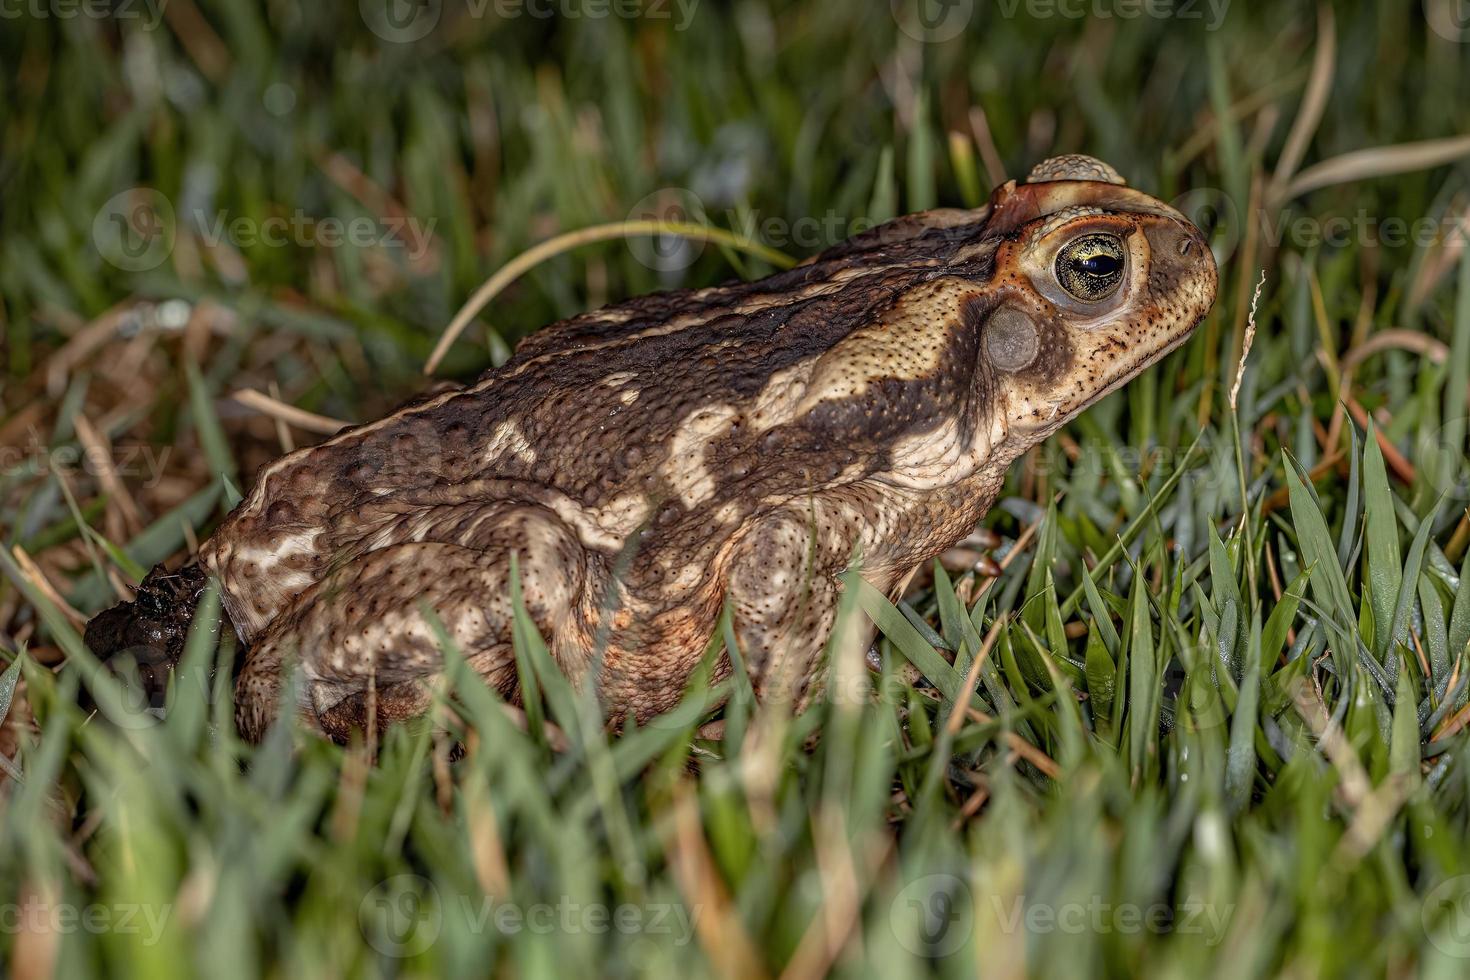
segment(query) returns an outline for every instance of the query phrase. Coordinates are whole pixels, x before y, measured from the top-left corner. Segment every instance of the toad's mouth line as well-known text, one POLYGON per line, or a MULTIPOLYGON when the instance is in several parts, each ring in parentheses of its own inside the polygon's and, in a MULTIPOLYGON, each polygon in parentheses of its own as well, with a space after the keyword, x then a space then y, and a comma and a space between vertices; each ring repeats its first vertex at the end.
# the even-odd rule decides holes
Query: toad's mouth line
POLYGON ((1198 324, 1205 318, 1203 313, 1189 329, 1141 359, 1122 372, 1095 395, 1089 404, 1094 404, 1122 387, 1186 343, 1193 336, 1198 324))
POLYGON ((1197 327, 1207 314, 1203 312, 1190 327, 1160 347, 1127 366, 1095 393, 1089 396, 1071 412, 1064 414, 1063 407, 1070 400, 1066 397, 1048 398, 1042 402, 1050 408, 1044 420, 1031 427, 1026 427, 1022 422, 1022 430, 1042 438, 1047 437, 1071 419, 1121 388, 1187 342, 1194 334, 1197 327))

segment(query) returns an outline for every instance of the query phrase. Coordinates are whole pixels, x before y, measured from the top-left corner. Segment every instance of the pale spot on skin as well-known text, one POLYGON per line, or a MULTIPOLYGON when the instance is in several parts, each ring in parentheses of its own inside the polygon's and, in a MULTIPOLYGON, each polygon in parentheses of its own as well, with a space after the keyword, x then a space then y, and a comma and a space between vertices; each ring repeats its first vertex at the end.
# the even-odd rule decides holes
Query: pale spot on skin
POLYGON ((579 542, 586 548, 611 554, 621 550, 628 536, 646 521, 651 511, 651 506, 643 496, 631 493, 620 496, 598 508, 586 508, 562 494, 547 490, 537 494, 538 503, 550 510, 576 533, 579 542))
POLYGON ((671 595, 678 595, 683 594, 697 587, 705 577, 704 569, 687 563, 671 566, 666 564, 666 576, 664 588, 665 593, 671 595))
POLYGON ((226 609, 242 640, 248 642, 303 591, 315 582, 306 572, 287 567, 285 560, 296 555, 316 556, 317 531, 304 531, 268 538, 269 547, 253 546, 231 549, 225 561, 209 560, 210 556, 204 556, 207 565, 214 574, 224 576, 226 568, 237 569, 254 565, 258 570, 249 582, 227 583, 238 586, 224 590, 222 597, 226 609), (248 594, 238 587, 249 584, 248 594))
POLYGON ((511 419, 501 423, 494 432, 485 451, 486 465, 492 465, 500 460, 508 451, 525 465, 535 464, 536 454, 515 420, 511 419))
POLYGON ((649 502, 642 495, 630 493, 615 498, 603 506, 587 512, 588 521, 602 532, 616 539, 617 547, 621 547, 624 540, 646 521, 651 510, 649 502))
POLYGON ((790 421, 796 416, 796 406, 806 389, 806 385, 813 367, 818 362, 815 357, 778 371, 770 376, 748 413, 749 422, 754 432, 761 432, 790 421))
POLYGON ((959 424, 950 420, 933 432, 909 437, 895 443, 890 454, 891 464, 881 477, 886 483, 916 490, 932 490, 950 485, 973 476, 991 457, 990 434, 982 428, 977 432, 972 444, 966 446, 959 437, 959 424))
POLYGON ((939 372, 950 332, 958 327, 964 304, 980 293, 977 284, 957 279, 939 279, 910 290, 882 317, 880 323, 852 333, 820 358, 813 372, 810 386, 797 411, 802 415, 822 402, 853 398, 875 384, 896 380, 918 380, 939 372))
POLYGON ((671 441, 669 459, 660 472, 687 508, 697 507, 714 494, 716 486, 715 478, 705 463, 704 451, 709 441, 717 434, 727 429, 730 423, 740 413, 728 404, 697 409, 682 423, 671 441))

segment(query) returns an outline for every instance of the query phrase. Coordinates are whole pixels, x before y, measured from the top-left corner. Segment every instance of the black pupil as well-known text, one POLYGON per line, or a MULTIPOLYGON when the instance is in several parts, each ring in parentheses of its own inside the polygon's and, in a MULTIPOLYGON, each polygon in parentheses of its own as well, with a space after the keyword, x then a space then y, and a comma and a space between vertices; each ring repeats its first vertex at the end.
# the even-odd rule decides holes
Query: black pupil
POLYGON ((1106 254, 1097 254, 1076 260, 1076 266, 1083 272, 1094 277, 1107 278, 1116 273, 1120 267, 1120 262, 1116 257, 1106 254))

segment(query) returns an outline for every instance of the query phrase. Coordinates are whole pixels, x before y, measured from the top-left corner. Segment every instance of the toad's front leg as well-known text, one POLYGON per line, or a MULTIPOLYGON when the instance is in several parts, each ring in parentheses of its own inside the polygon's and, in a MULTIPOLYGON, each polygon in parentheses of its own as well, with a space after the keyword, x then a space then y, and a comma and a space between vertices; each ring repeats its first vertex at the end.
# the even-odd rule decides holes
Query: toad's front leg
MULTIPOLYGON (((727 581, 727 597, 731 606, 735 636, 759 698, 788 701, 799 707, 809 702, 826 669, 821 656, 835 624, 841 591, 841 576, 861 555, 862 513, 848 502, 817 498, 806 505, 792 504, 762 519, 735 549, 727 581)), ((877 567, 864 567, 865 575, 887 590, 891 577, 877 567)), ((873 630, 865 619, 863 644, 873 630)))

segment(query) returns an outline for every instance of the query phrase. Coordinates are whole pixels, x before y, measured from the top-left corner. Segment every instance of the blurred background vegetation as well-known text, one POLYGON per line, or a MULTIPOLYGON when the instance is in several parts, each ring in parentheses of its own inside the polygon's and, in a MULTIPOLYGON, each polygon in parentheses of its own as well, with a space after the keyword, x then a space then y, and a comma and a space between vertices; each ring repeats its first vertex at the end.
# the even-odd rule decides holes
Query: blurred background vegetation
POLYGON ((0 676, 0 952, 13 975, 485 975, 1018 974, 1463 975, 1470 952, 1470 787, 1464 658, 1470 635, 1465 411, 1469 389, 1470 25, 1453 1, 1247 4, 1242 0, 878 0, 874 2, 431 0, 321 4, 211 0, 24 0, 0 9, 0 654, 16 667, 0 676), (986 524, 1001 534, 1003 574, 987 587, 971 556, 952 556, 899 607, 863 597, 885 636, 874 696, 775 719, 736 699, 721 737, 699 737, 697 710, 642 731, 607 737, 531 650, 524 659, 548 698, 514 723, 471 681, 456 690, 463 759, 429 731, 393 732, 377 752, 330 747, 285 727, 259 751, 236 740, 211 638, 202 631, 162 725, 90 672, 75 630, 158 561, 183 556, 221 518, 261 462, 444 382, 470 380, 541 324, 632 294, 772 272, 771 255, 666 237, 587 244, 535 266, 481 313, 431 380, 421 369, 459 305, 497 268, 551 235, 647 215, 704 222, 799 259, 889 216, 935 206, 979 206, 993 185, 1058 152, 1090 152, 1209 228, 1222 272, 1220 303, 1189 345, 1028 456, 986 524), (492 918, 545 906, 581 910, 543 930, 492 918), (632 928, 588 925, 583 912, 627 906, 632 928), (97 928, 58 925, 66 911, 100 910, 97 928), (73 706, 84 682, 103 709, 90 717, 73 706))

